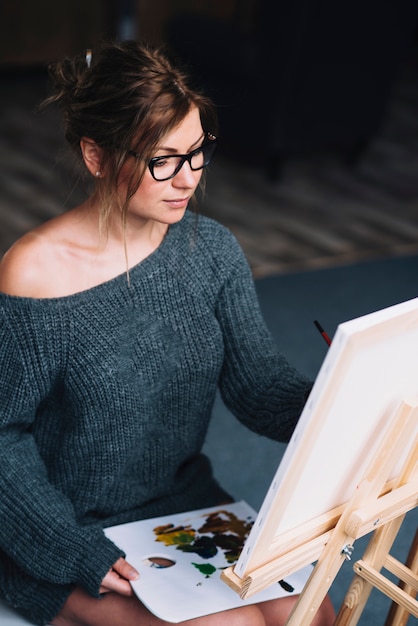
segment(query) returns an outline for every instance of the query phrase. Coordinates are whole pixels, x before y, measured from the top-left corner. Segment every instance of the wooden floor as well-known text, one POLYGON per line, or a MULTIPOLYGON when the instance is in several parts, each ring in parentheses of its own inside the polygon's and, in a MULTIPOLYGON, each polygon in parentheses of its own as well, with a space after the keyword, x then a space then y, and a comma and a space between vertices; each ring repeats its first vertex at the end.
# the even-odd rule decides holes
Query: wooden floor
MULTIPOLYGON (((383 126, 356 167, 350 167, 335 155, 325 155, 304 159, 291 159, 285 164, 280 181, 273 183, 267 180, 263 171, 218 156, 210 166, 206 196, 201 207, 202 212, 229 226, 241 242, 256 276, 306 270, 355 262, 360 260, 418 253, 418 63, 413 59, 399 81, 390 100, 383 126)), ((46 93, 45 77, 42 72, 17 73, 3 73, 0 77, 1 100, 0 105, 0 254, 16 239, 35 225, 80 201, 86 192, 78 182, 62 134, 59 115, 53 110, 37 113, 33 110, 46 93)))

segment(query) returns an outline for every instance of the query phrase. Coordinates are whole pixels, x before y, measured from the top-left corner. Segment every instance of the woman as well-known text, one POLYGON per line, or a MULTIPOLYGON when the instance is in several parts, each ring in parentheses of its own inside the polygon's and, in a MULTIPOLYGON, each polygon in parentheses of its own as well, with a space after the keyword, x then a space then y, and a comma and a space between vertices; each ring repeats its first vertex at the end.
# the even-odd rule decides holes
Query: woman
MULTIPOLYGON (((139 575, 125 559, 122 551, 104 536, 103 527, 139 519, 215 505, 231 499, 214 480, 209 461, 200 453, 218 386, 229 409, 251 429, 281 441, 289 439, 310 388, 310 382, 298 374, 276 350, 261 317, 249 268, 233 236, 211 220, 190 215, 187 209, 216 145, 214 108, 160 52, 132 43, 106 45, 91 57, 62 61, 52 71, 56 94, 49 99, 63 108, 67 138, 96 184, 88 201, 53 219, 23 237, 5 254, 0 267, 1 354, 0 411, 0 595, 36 624, 105 626, 162 624, 132 594, 130 581, 139 575)), ((293 599, 251 606, 192 621, 197 626, 283 624, 293 599)), ((327 602, 318 616, 318 624, 328 624, 333 611, 327 602)))

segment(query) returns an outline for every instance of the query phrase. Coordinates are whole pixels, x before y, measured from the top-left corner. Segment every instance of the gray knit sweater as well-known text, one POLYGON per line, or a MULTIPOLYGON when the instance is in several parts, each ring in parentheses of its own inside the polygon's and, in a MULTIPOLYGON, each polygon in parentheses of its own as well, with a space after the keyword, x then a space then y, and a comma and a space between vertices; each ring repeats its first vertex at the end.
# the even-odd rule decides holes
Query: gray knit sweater
POLYGON ((252 430, 278 440, 288 440, 301 411, 310 383, 289 366, 277 350, 261 318, 250 270, 235 239, 225 228, 210 220, 187 213, 181 222, 171 227, 159 249, 130 271, 130 285, 125 274, 79 294, 50 299, 18 298, 0 294, 0 594, 31 621, 44 625, 57 613, 75 584, 97 597, 101 580, 114 562, 124 553, 103 535, 102 527, 132 520, 218 504, 226 495, 212 477, 210 463, 201 453, 217 388, 231 411, 252 430))

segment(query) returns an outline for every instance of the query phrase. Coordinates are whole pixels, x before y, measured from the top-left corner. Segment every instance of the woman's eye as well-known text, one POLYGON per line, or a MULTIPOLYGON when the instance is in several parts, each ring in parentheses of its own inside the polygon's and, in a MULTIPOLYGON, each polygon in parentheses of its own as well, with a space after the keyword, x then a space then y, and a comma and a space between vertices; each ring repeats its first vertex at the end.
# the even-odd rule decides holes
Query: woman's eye
POLYGON ((162 167, 166 165, 167 165, 168 160, 163 158, 156 161, 155 160, 154 167, 162 167))

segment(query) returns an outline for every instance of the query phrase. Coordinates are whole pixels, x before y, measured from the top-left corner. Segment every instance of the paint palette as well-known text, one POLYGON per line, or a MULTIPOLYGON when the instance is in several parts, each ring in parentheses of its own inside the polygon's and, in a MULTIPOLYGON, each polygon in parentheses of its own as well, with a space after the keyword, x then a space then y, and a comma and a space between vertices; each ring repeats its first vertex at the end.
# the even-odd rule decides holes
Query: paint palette
POLYGON ((311 572, 310 566, 244 601, 220 579, 220 572, 236 562, 255 519, 257 513, 246 503, 242 501, 233 504, 114 526, 105 530, 107 536, 126 553, 127 559, 140 572, 140 578, 132 583, 134 591, 151 612, 161 619, 175 623, 244 605, 299 593, 311 572))

